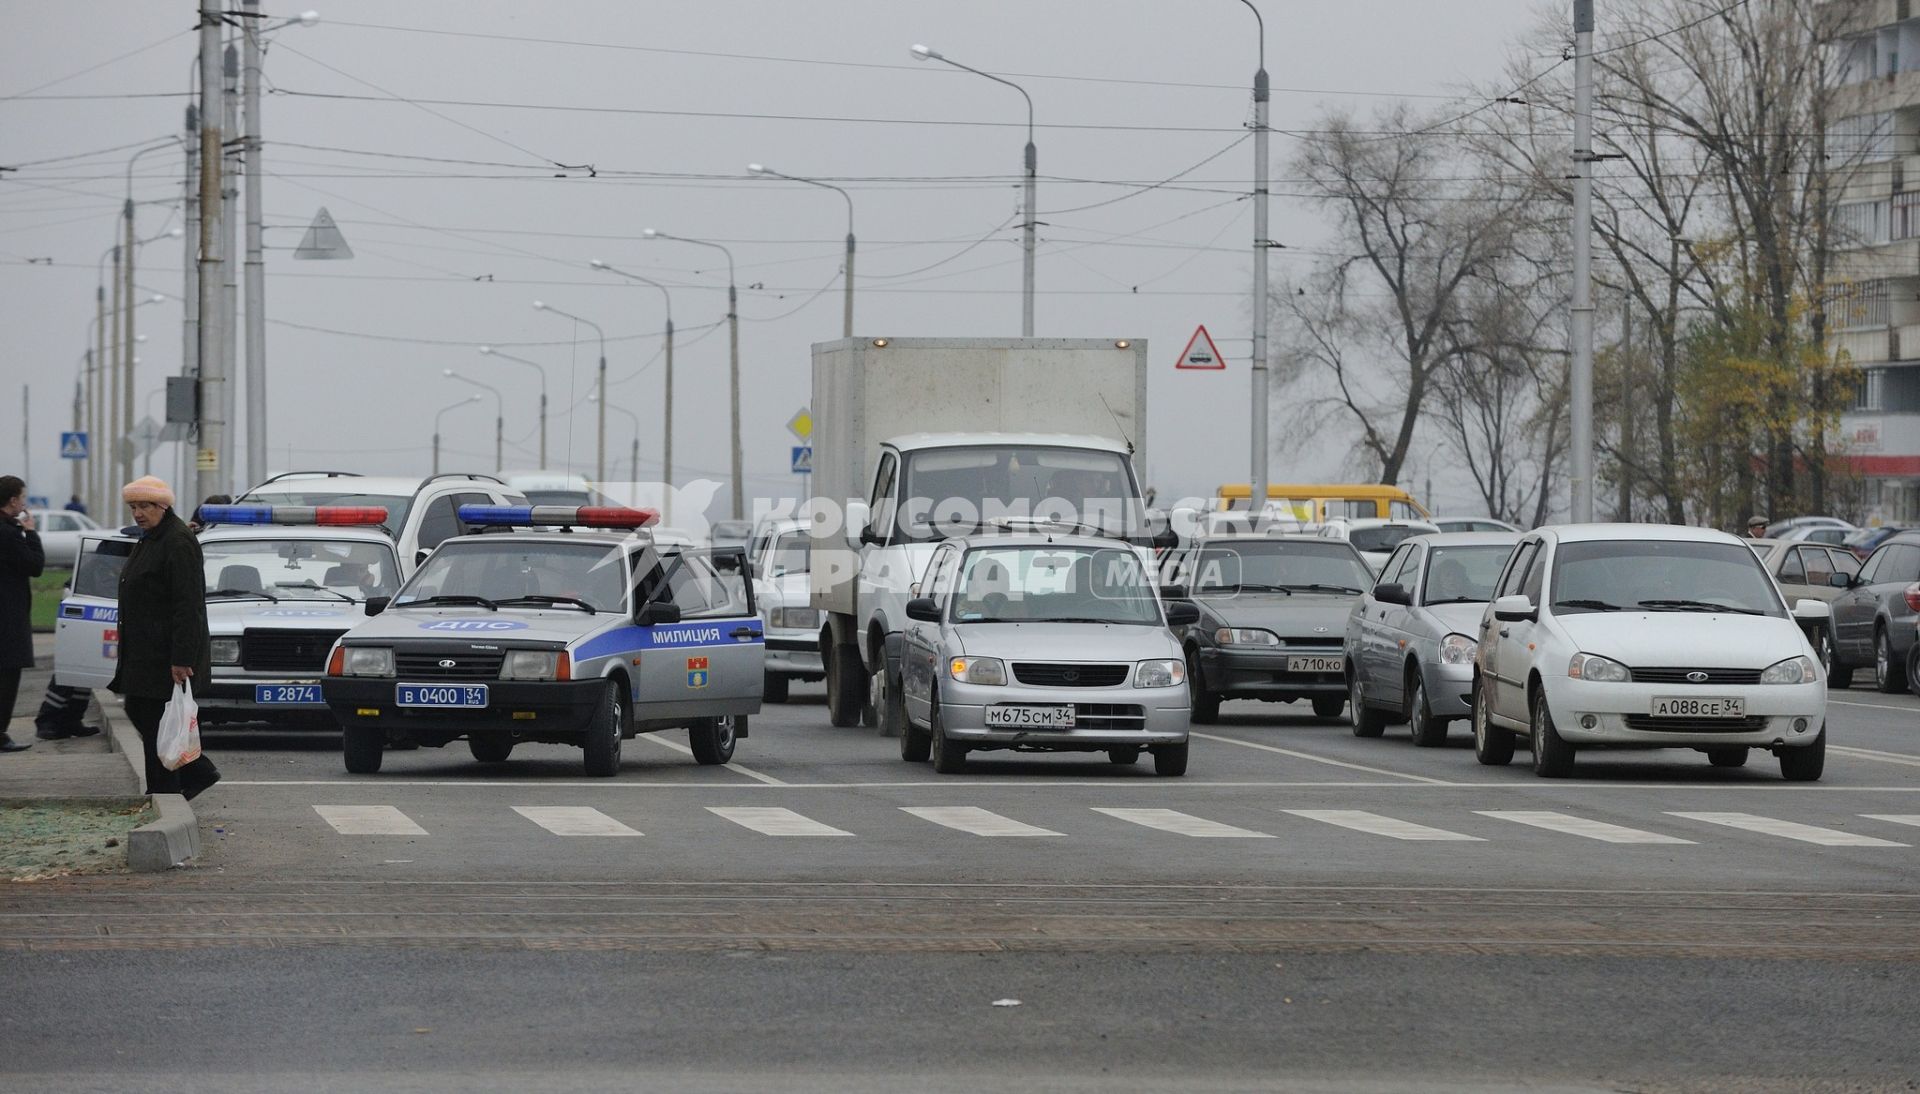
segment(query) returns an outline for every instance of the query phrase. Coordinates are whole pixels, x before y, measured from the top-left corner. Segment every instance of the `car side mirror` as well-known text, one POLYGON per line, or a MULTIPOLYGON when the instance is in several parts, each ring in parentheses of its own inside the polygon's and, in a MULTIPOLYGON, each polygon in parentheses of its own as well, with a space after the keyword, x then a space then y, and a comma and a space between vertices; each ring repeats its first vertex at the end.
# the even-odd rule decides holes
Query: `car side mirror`
POLYGON ((1838 589, 1851 589, 1854 584, 1854 576, 1842 572, 1835 572, 1829 576, 1828 584, 1832 587, 1838 589))
POLYGON ((1830 605, 1823 601, 1812 599, 1801 599, 1794 602, 1792 609, 1792 615, 1795 620, 1803 622, 1823 622, 1831 619, 1832 613, 1830 605))
POLYGON ((907 602, 905 606, 905 613, 910 620, 939 623, 940 612, 936 603, 931 597, 915 597, 907 602))
POLYGON ((636 612, 635 620, 638 625, 645 626, 676 623, 681 620, 681 611, 676 604, 658 601, 651 601, 642 605, 636 612))
POLYGON ((1200 619, 1200 608, 1190 600, 1177 600, 1165 605, 1166 620, 1169 627, 1183 627, 1197 624, 1200 619))
POLYGON ((431 548, 421 548, 416 551, 414 558, 416 567, 424 563, 431 553, 431 548))
POLYGON ((1496 619, 1504 622, 1533 621, 1537 619, 1537 610, 1529 598, 1521 593, 1498 598, 1492 605, 1493 612, 1496 619))
POLYGON ((1401 583, 1384 583, 1375 586, 1372 591, 1373 598, 1380 602, 1406 606, 1411 604, 1411 592, 1401 583))
POLYGON ((369 617, 377 616, 386 610, 393 599, 389 596, 368 597, 364 604, 365 615, 369 617))

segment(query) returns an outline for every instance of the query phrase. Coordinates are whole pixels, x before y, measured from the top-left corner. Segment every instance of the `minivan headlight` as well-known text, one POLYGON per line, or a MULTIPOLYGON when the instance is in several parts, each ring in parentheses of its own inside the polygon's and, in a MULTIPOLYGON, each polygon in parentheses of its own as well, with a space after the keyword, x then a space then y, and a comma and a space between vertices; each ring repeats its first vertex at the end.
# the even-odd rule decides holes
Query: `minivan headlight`
POLYGON ((1137 688, 1161 688, 1177 686, 1185 682, 1185 661, 1178 659, 1155 659, 1138 662, 1132 685, 1137 688))
POLYGON ((1215 642, 1220 645, 1279 646, 1278 636, 1269 631, 1259 629, 1221 628, 1214 633, 1215 642))
POLYGON ((391 677, 395 675, 394 651, 390 648, 347 646, 344 651, 344 676, 391 677))
POLYGON ((217 637, 210 640, 210 660, 213 665, 234 665, 240 663, 240 639, 232 637, 217 637))
POLYGON ((1762 672, 1759 680, 1760 684, 1798 684, 1812 682, 1818 679, 1817 668, 1811 659, 1803 655, 1786 659, 1769 667, 1762 672))
POLYGON ((1472 663, 1477 646, 1476 641, 1468 635, 1457 633, 1450 633, 1441 641, 1439 650, 1441 663, 1448 665, 1463 665, 1472 663))
POLYGON ((818 609, 809 608, 787 607, 776 609, 771 613, 773 626, 785 629, 804 629, 809 630, 817 628, 820 622, 818 609))
POLYGON ((503 662, 500 677, 505 680, 546 681, 567 678, 567 659, 564 653, 557 651, 529 650, 509 650, 503 662))
POLYGON ((1619 662, 1600 656, 1577 652, 1571 659, 1567 674, 1570 679, 1581 679, 1593 682, 1628 682, 1631 678, 1631 671, 1619 662))
POLYGON ((1005 665, 999 658, 983 657, 955 657, 950 660, 949 673, 954 680, 965 683, 987 685, 1006 685, 1005 665))

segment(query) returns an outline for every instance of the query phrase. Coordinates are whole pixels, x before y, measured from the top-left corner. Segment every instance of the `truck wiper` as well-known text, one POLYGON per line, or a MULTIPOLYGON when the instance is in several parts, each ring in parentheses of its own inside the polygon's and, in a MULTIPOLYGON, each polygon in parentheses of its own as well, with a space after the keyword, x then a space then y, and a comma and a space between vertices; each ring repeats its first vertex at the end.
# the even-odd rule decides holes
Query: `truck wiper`
POLYGON ((276 588, 298 589, 323 592, 350 603, 357 602, 355 598, 339 591, 309 581, 300 583, 275 583, 276 588))
POLYGON ((263 590, 253 589, 223 588, 205 593, 207 598, 222 597, 243 597, 260 598, 273 602, 277 602, 281 599, 263 590))
POLYGON ((390 604, 394 608, 405 608, 440 605, 468 605, 484 607, 490 610, 498 610, 495 602, 484 597, 467 594, 437 594, 432 596, 390 604))
POLYGON ((1766 613, 1758 609, 1717 604, 1709 602, 1686 599, 1650 599, 1638 601, 1639 606, 1662 610, 1669 610, 1705 612, 1726 612, 1747 615, 1762 615, 1766 613))
POLYGON ((591 614, 597 614, 598 610, 593 605, 582 599, 575 597, 537 594, 526 595, 498 600, 495 605, 506 605, 522 603, 531 603, 561 606, 577 607, 591 614))

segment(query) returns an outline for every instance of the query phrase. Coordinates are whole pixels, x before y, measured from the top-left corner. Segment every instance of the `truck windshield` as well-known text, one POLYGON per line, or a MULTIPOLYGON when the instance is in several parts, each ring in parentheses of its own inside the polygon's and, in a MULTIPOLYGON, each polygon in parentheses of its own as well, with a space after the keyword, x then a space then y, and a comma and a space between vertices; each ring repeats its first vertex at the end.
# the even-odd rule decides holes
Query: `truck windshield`
POLYGON ((1161 620, 1155 591, 1148 580, 1150 571, 1133 551, 1122 548, 1063 548, 1058 547, 979 548, 967 553, 952 600, 952 619, 957 623, 1064 622, 1157 625, 1161 620))
POLYGON ((623 551, 615 544, 530 542, 519 536, 491 536, 444 542, 419 569, 394 600, 395 607, 436 597, 475 597, 500 606, 515 601, 519 607, 538 606, 539 599, 555 599, 590 607, 596 611, 625 611, 627 583, 623 551))
POLYGON ((1056 447, 995 445, 928 449, 907 453, 898 519, 899 532, 909 540, 930 541, 992 525, 997 519, 1053 521, 1117 533, 1142 527, 1139 494, 1126 458, 1121 453, 1056 447))
POLYGON ((332 541, 308 538, 264 539, 208 539, 201 542, 207 592, 266 593, 276 599, 363 600, 370 596, 390 595, 399 582, 393 548, 384 542, 332 541))

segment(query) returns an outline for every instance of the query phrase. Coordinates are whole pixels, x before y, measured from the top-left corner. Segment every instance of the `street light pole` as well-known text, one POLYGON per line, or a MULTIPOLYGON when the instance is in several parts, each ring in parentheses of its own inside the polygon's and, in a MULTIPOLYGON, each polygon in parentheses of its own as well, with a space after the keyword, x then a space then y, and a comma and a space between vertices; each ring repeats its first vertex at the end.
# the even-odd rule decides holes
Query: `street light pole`
MULTIPOLYGON (((185 107, 184 204, 183 307, 181 376, 192 378, 197 387, 199 371, 198 359, 199 333, 198 272, 196 266, 200 214, 197 183, 199 150, 198 139, 198 105, 190 103, 185 107)), ((193 442, 178 445, 178 466, 174 481, 184 485, 192 466, 193 442)))
POLYGON ((443 416, 450 411, 481 400, 482 396, 476 393, 441 409, 436 413, 434 431, 432 437, 432 458, 431 473, 436 476, 440 473, 441 423, 443 416))
POLYGON ((1265 510, 1269 480, 1268 439, 1269 417, 1268 309, 1269 193, 1269 78, 1264 63, 1264 19, 1251 0, 1242 0, 1256 17, 1259 39, 1259 64, 1254 77, 1253 94, 1254 107, 1253 312, 1251 375, 1251 460, 1250 509, 1257 515, 1265 510))
POLYGON ((673 450, 674 364, 675 331, 671 309, 671 293, 665 285, 657 281, 610 266, 598 259, 590 260, 590 266, 655 288, 662 293, 665 310, 665 346, 664 355, 665 373, 663 403, 663 454, 661 478, 664 487, 661 506, 663 524, 672 524, 673 450))
POLYGON ((548 403, 547 380, 545 367, 536 362, 504 353, 491 346, 483 345, 478 347, 480 353, 496 359, 524 365, 532 368, 539 374, 540 388, 539 410, 540 414, 539 433, 539 451, 540 469, 545 470, 548 465, 548 403))
MULTIPOLYGON (((630 421, 633 431, 630 455, 630 463, 632 482, 639 483, 638 463, 641 425, 638 416, 634 413, 622 407, 615 406, 610 409, 626 416, 630 421)), ((589 394, 588 401, 596 401, 605 405, 608 401, 602 397, 604 393, 589 394)))
POLYGON ((1573 16, 1575 35, 1575 107, 1573 141, 1574 176, 1572 240, 1573 283, 1570 322, 1572 357, 1570 373, 1570 444, 1569 467, 1572 523, 1593 521, 1593 472, 1592 399, 1593 309, 1591 295, 1592 98, 1592 38, 1594 26, 1594 0, 1573 0, 1573 16))
MULTIPOLYGON (((604 331, 597 323, 553 307, 537 299, 532 303, 536 310, 548 311, 558 316, 591 326, 595 330, 599 343, 597 380, 598 390, 605 390, 607 367, 604 331)), ((606 432, 604 402, 598 415, 596 453, 596 483, 603 483, 605 479, 605 448, 606 432)))
POLYGON ((744 513, 743 453, 742 447, 738 318, 735 267, 731 250, 719 243, 672 235, 647 227, 642 233, 644 237, 673 240, 718 249, 725 255, 728 265, 728 302, 727 319, 729 327, 730 361, 729 369, 731 416, 731 473, 732 477, 731 516, 738 520, 744 513))
POLYGON ((219 452, 224 445, 228 426, 223 409, 228 379, 223 365, 222 336, 218 307, 225 254, 222 245, 221 223, 226 213, 221 206, 223 126, 220 32, 223 16, 219 0, 200 0, 200 160, 199 323, 200 399, 196 489, 193 498, 220 492, 219 452))
POLYGON ((747 165, 748 173, 799 182, 835 191, 846 201, 848 220, 845 257, 843 322, 843 337, 851 338, 853 334, 854 294, 854 267, 856 246, 853 203, 847 191, 840 187, 816 179, 786 174, 756 163, 747 165))
POLYGON ((504 470, 503 446, 504 430, 504 400, 500 389, 463 375, 450 368, 443 369, 443 376, 481 388, 492 393, 496 401, 496 427, 495 431, 496 453, 496 474, 504 470))
POLYGON ((1012 88, 1021 94, 1027 105, 1027 140, 1024 151, 1023 298, 1022 337, 1031 339, 1034 335, 1035 256, 1037 216, 1037 151, 1034 139, 1034 109, 1030 95, 1019 85, 1002 77, 976 69, 951 59, 925 45, 914 44, 909 51, 916 60, 936 60, 1012 88))
MULTIPOLYGON (((225 481, 220 491, 237 494, 246 484, 241 462, 244 436, 233 425, 239 421, 240 391, 244 378, 241 368, 238 321, 239 309, 239 248, 238 229, 241 218, 239 181, 243 165, 239 140, 224 145, 223 184, 221 190, 224 265, 219 320, 222 325, 223 366, 226 377, 224 416, 229 427, 220 461, 225 481)), ((223 132, 239 133, 239 49, 229 41, 223 52, 223 132)))

